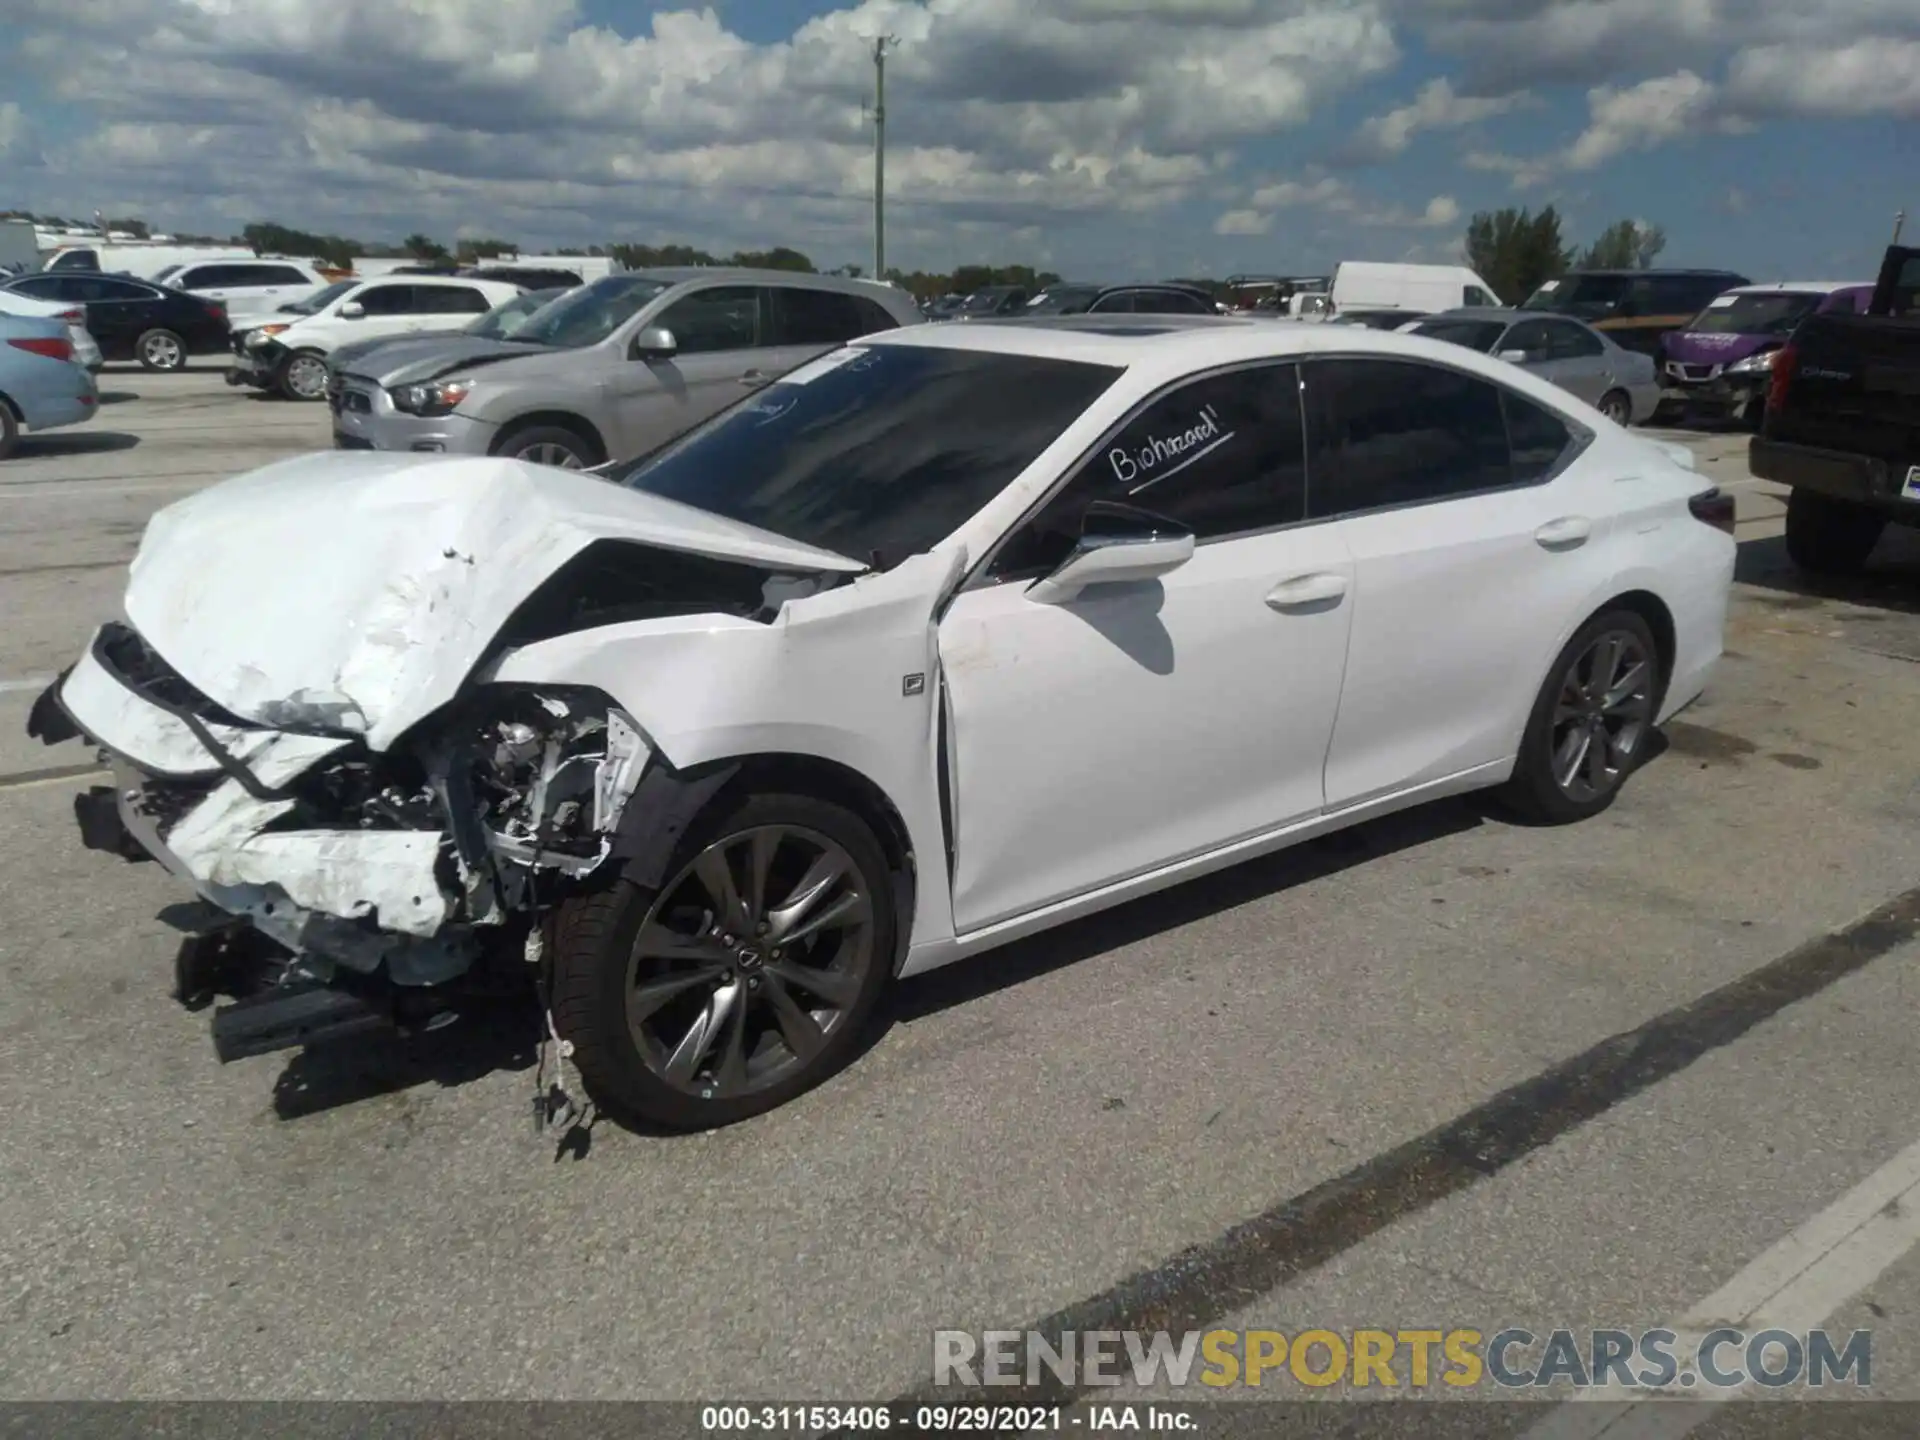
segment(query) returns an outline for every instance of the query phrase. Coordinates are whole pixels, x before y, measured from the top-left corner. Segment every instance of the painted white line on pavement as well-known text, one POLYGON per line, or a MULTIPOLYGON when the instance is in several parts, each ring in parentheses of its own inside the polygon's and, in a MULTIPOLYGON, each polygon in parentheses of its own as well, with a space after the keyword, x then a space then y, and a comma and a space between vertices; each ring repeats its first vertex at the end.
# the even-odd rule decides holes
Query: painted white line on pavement
MULTIPOLYGON (((1693 1354, 1706 1334, 1722 1326, 1752 1331, 1776 1328, 1801 1333, 1818 1326, 1920 1242, 1920 1146, 1918 1142, 1767 1250, 1670 1328, 1679 1335, 1676 1356, 1693 1354)), ((1687 1400, 1659 1399, 1621 1401, 1603 1390, 1589 1390, 1561 1405, 1524 1434, 1524 1440, 1678 1440, 1712 1416, 1712 1405, 1750 1393, 1745 1387, 1689 1392, 1687 1400)))
POLYGON ((0 694, 43 690, 53 682, 54 676, 29 677, 14 679, 0 679, 0 694))

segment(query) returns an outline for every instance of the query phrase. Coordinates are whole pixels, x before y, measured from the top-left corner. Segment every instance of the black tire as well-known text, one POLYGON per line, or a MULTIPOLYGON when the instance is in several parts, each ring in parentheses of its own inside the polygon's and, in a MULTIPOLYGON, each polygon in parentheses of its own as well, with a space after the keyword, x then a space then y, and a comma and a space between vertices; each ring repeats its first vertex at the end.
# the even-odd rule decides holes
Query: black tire
POLYGON ((0 462, 10 458, 17 448, 21 432, 19 422, 8 400, 0 395, 0 462))
POLYGON ((155 328, 141 334, 134 344, 134 357, 142 368, 150 372, 171 373, 186 369, 188 356, 186 342, 176 333, 163 328, 155 328))
MULTIPOLYGON (((886 856, 870 825, 840 805, 802 794, 742 793, 720 799, 685 833, 664 870, 668 880, 657 891, 624 879, 564 901, 551 924, 551 999, 555 1029, 573 1048, 573 1058, 596 1102, 612 1112, 664 1130, 689 1131, 729 1125, 777 1108, 832 1076, 852 1058, 892 973, 897 921, 886 856), (740 954, 739 968, 722 977, 735 990, 762 1055, 784 1065, 731 1096, 715 1078, 725 1040, 701 1054, 698 1071, 678 1086, 664 1076, 665 1043, 681 1028, 678 1019, 646 1043, 657 1047, 652 1064, 629 1024, 628 997, 639 974, 679 981, 693 973, 652 968, 634 958, 636 941, 650 917, 672 934, 686 910, 672 908, 693 886, 695 897, 709 892, 687 869, 733 837, 774 830, 827 840, 852 862, 852 880, 821 895, 864 894, 868 908, 863 969, 848 963, 846 992, 823 1025, 820 1048, 805 1060, 789 1045, 774 992, 776 976, 793 977, 795 959, 814 959, 813 949, 777 964, 778 948, 752 963, 759 975, 749 978, 746 950, 724 951, 701 920, 689 945, 712 946, 713 961, 678 956, 672 964, 734 964, 727 954, 740 954), (742 986, 768 987, 747 998, 742 986)), ((705 980, 682 989, 658 1014, 710 1013, 718 987, 705 980)), ((781 980, 780 995, 814 994, 781 980)))
POLYGON ((1591 618, 1570 640, 1551 666, 1528 719, 1512 777, 1496 792, 1501 802, 1522 819, 1547 826, 1572 823, 1595 816, 1609 807, 1629 776, 1645 757, 1667 681, 1652 630, 1642 615, 1628 609, 1607 609, 1591 618), (1593 739, 1578 754, 1597 758, 1600 775, 1578 775, 1577 780, 1605 779, 1587 794, 1585 784, 1569 788, 1558 773, 1557 759, 1584 722, 1581 717, 1563 718, 1564 709, 1586 710, 1581 668, 1603 640, 1620 636, 1628 641, 1646 667, 1644 687, 1628 697, 1633 703, 1621 706, 1621 716, 1638 727, 1629 735, 1623 725, 1617 750, 1593 751, 1593 739), (1567 703, 1577 689, 1582 697, 1567 703))
POLYGON ((606 458, 601 449, 587 434, 568 426, 540 424, 510 431, 497 442, 493 452, 497 455, 570 469, 587 469, 604 463, 606 458), (554 458, 535 458, 542 453, 551 457, 557 451, 570 455, 572 463, 554 458))
POLYGON ((1861 571, 1888 523, 1885 517, 1860 505, 1801 488, 1790 490, 1785 525, 1786 549, 1790 559, 1800 570, 1823 575, 1853 575, 1861 571))
POLYGON ((305 403, 316 403, 326 400, 327 373, 325 357, 317 350, 303 349, 291 353, 280 366, 274 378, 274 387, 285 399, 305 403), (318 376, 316 388, 312 378, 318 376))
POLYGON ((1597 408, 1613 422, 1623 427, 1629 427, 1632 423, 1632 400, 1625 390, 1616 389, 1608 392, 1603 396, 1597 408))
POLYGON ((1758 434, 1764 429, 1766 410, 1766 399, 1764 395, 1758 395, 1746 402, 1741 412, 1741 421, 1748 431, 1758 434))

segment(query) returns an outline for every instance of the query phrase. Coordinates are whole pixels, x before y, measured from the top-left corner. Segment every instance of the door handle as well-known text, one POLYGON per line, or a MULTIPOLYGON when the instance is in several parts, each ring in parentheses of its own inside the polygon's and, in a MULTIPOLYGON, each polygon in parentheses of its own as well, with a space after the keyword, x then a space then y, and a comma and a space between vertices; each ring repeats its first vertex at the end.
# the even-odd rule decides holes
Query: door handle
POLYGON ((1280 611, 1338 600, 1344 596, 1348 588, 1346 579, 1341 575, 1330 573, 1317 573, 1294 578, 1277 584, 1264 599, 1269 608, 1280 611))
POLYGON ((1548 549, 1571 549, 1583 544, 1590 538, 1592 528, 1591 523, 1586 517, 1573 516, 1556 519, 1540 526, 1534 533, 1535 542, 1548 549))

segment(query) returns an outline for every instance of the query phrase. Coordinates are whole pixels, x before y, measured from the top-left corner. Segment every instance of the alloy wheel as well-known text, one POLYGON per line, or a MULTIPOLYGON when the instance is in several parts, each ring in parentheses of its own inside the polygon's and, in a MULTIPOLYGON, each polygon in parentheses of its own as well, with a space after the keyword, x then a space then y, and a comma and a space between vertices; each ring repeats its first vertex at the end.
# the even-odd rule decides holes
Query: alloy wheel
POLYGON ((564 445, 553 442, 540 442, 521 450, 515 457, 533 463, 571 470, 583 469, 583 460, 578 454, 564 445))
POLYGON ((1631 419, 1631 402, 1623 395, 1615 392, 1603 398, 1600 410, 1608 419, 1621 426, 1627 426, 1631 419))
POLYGON ((632 1041, 648 1070, 675 1090, 704 1099, 729 1099, 766 1089, 807 1068, 849 1018, 877 961, 869 883, 845 848, 815 830, 770 824, 734 832, 708 846, 660 891, 634 941, 627 966, 626 1019, 632 1041))
POLYGON ((1653 719, 1655 664, 1638 637, 1627 631, 1609 631, 1598 636, 1574 661, 1562 678, 1550 729, 1553 778, 1560 790, 1571 800, 1587 803, 1616 789, 1633 763, 1653 719))
POLYGON ((286 373, 287 387, 302 400, 318 400, 325 395, 328 379, 325 363, 316 356, 295 356, 289 362, 286 373))
POLYGON ((184 358, 181 343, 169 335, 152 335, 145 340, 143 346, 143 357, 149 365, 160 370, 172 370, 180 367, 184 358))

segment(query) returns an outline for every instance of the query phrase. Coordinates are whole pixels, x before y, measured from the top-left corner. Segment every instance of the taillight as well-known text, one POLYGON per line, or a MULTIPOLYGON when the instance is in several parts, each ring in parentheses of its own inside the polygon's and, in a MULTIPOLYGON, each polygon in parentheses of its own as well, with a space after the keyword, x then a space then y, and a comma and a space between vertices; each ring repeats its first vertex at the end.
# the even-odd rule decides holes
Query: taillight
POLYGON ((80 309, 73 309, 59 314, 56 318, 69 325, 79 325, 84 323, 86 318, 84 310, 80 309))
POLYGON ((1734 497, 1716 487, 1691 496, 1687 505, 1694 518, 1732 536, 1735 532, 1736 520, 1736 506, 1734 497))
POLYGON ((1790 342, 1777 352, 1773 362, 1765 408, 1770 412, 1778 413, 1784 406, 1798 362, 1798 354, 1796 346, 1790 342))
POLYGON ((12 338, 7 342, 15 348, 56 360, 71 361, 73 354, 73 347, 70 338, 36 338, 12 338))

